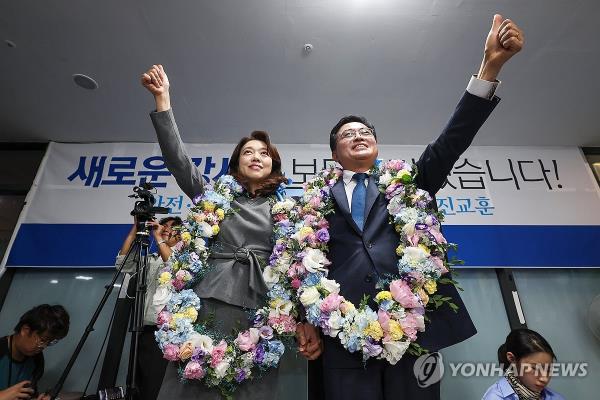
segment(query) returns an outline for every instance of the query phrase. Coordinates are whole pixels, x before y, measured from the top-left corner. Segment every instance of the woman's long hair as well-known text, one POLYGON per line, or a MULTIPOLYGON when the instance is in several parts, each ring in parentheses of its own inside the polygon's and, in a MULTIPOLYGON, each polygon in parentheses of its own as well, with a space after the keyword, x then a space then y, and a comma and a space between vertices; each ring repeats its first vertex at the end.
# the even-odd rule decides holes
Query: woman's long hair
POLYGON ((253 131, 248 137, 244 137, 239 141, 230 158, 229 169, 229 174, 236 178, 241 185, 248 189, 248 180, 240 175, 239 170, 239 161, 242 148, 248 142, 252 140, 257 140, 266 144, 268 153, 272 160, 272 169, 270 174, 263 181, 254 194, 256 196, 267 196, 271 194, 278 188, 281 183, 286 183, 287 181, 281 170, 281 159, 278 151, 275 146, 271 143, 268 133, 264 131, 253 131))
POLYGON ((510 332, 506 339, 505 343, 500 346, 498 350, 498 359, 503 369, 507 369, 509 367, 510 363, 507 357, 507 352, 512 352, 517 360, 535 353, 541 352, 550 354, 553 360, 556 360, 556 355, 548 342, 538 333, 530 329, 520 328, 510 332))

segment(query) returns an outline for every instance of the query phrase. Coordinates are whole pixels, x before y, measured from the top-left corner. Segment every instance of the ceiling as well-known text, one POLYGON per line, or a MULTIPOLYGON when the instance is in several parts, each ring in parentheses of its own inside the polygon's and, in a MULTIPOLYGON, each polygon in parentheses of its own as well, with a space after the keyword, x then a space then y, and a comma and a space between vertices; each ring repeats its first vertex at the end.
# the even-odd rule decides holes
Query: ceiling
POLYGON ((498 94, 504 98, 476 140, 476 145, 557 145, 600 146, 599 108, 600 78, 600 48, 597 31, 600 3, 595 0, 302 0, 78 1, 73 0, 51 1, 0 1, 0 142, 40 142, 155 141, 148 115, 154 105, 151 96, 139 84, 141 73, 154 63, 163 63, 171 81, 173 105, 185 142, 230 143, 254 129, 269 130, 277 143, 327 143, 327 131, 343 114, 356 113, 365 115, 376 125, 382 144, 425 144, 437 135, 481 60, 483 43, 495 11, 511 18, 525 30, 526 48, 506 65, 499 78, 503 81, 498 94), (100 84, 98 90, 86 90, 74 85, 72 74, 88 74, 100 84), (308 55, 302 47, 309 42, 315 47, 308 55))

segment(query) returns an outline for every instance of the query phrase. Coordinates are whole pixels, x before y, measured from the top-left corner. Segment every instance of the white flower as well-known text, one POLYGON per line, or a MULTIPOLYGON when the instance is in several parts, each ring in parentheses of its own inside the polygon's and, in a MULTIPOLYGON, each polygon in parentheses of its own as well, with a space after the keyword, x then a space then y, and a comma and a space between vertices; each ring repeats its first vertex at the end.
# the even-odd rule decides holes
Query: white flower
POLYGON ((386 342, 384 340, 383 345, 384 345, 383 356, 391 365, 395 365, 402 357, 408 348, 411 342, 394 341, 390 341, 386 342))
POLYGON ((398 215, 402 222, 406 223, 407 224, 416 224, 418 221, 419 213, 417 209, 415 208, 410 207, 406 207, 400 211, 398 215))
POLYGON ((344 321, 340 311, 336 310, 331 312, 330 317, 328 321, 328 325, 330 329, 330 336, 335 337, 339 332, 341 328, 344 321))
POLYGON ((200 236, 209 238, 213 236, 213 230, 211 225, 206 222, 203 221, 198 224, 200 235, 200 236))
POLYGON ((277 298, 270 302, 270 313, 269 317, 277 317, 280 315, 289 315, 293 305, 289 300, 285 300, 281 298, 277 298))
POLYGON ((155 309, 159 312, 168 302, 172 296, 172 290, 165 285, 159 285, 152 299, 152 304, 155 309))
POLYGON ((200 348, 203 352, 208 353, 212 352, 214 347, 212 338, 208 336, 200 334, 196 332, 194 332, 189 335, 188 341, 191 342, 194 348, 200 348))
POLYGON ((303 290, 300 296, 300 300, 302 304, 306 307, 317 302, 320 297, 320 295, 318 291, 315 287, 308 287, 303 290))
POLYGON ((335 280, 331 280, 327 279, 323 276, 320 281, 321 286, 330 293, 333 293, 338 294, 340 290, 340 286, 335 280))
POLYGON ((410 265, 414 266, 418 265, 427 260, 429 255, 424 249, 419 246, 413 247, 415 246, 410 246, 405 248, 403 254, 402 261, 410 265))
POLYGON ((227 371, 229 367, 229 361, 227 360, 223 360, 214 368, 215 374, 218 379, 220 379, 224 378, 227 373, 227 371))
POLYGON ((292 258, 288 252, 284 252, 279 258, 277 261, 276 266, 277 271, 281 273, 286 273, 289 269, 290 266, 292 262, 292 258))
POLYGON ((292 199, 286 199, 284 200, 276 203, 273 207, 272 212, 275 214, 281 213, 285 211, 290 211, 295 205, 295 201, 292 199))
POLYGON ((406 207, 401 197, 402 196, 394 196, 389 202, 387 208, 390 215, 396 215, 400 213, 402 209, 406 207))
POLYGON ((386 186, 391 182, 392 178, 392 176, 389 171, 387 171, 382 175, 381 175, 379 179, 379 183, 386 186))
MULTIPOLYGON (((206 250, 205 242, 204 239, 198 238, 197 237, 194 241, 194 244, 197 251, 202 251, 206 250)), ((211 227, 211 231, 212 233, 212 229, 211 227)))
POLYGON ((280 278, 280 274, 276 271, 270 266, 266 266, 263 272, 263 278, 268 288, 272 288, 278 282, 280 278))
POLYGON ((329 262, 323 252, 317 249, 309 249, 306 254, 302 261, 303 266, 305 267, 308 272, 314 273, 318 271, 326 271, 325 266, 329 264, 329 262))

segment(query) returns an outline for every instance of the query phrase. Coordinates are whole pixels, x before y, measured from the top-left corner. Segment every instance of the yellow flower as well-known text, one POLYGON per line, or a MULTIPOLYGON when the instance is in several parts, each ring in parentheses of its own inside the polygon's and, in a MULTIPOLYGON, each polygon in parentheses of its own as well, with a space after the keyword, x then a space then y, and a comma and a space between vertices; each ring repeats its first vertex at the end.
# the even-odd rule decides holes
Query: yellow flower
POLYGON ((401 340, 404 334, 400 324, 395 320, 391 319, 388 323, 389 330, 389 334, 392 340, 396 341, 401 340))
POLYGON ((422 244, 419 244, 418 247, 419 247, 429 256, 430 254, 430 250, 427 248, 428 247, 422 244))
POLYGON ((402 256, 405 249, 406 248, 402 245, 399 245, 396 249, 396 253, 398 256, 402 256))
POLYGON ((375 300, 379 302, 386 300, 391 300, 392 298, 391 292, 387 291, 381 291, 376 295, 375 300))
POLYGON ((402 225, 400 224, 395 224, 395 229, 397 233, 403 232, 402 231, 402 225))
POLYGON ((159 282, 162 286, 163 285, 169 282, 172 278, 171 274, 168 272, 162 272, 159 277, 159 282))
POLYGON ((314 232, 312 228, 310 227, 302 227, 299 232, 301 237, 303 237, 303 238, 313 233, 314 232))
POLYGON ((379 340, 383 337, 384 333, 382 328, 378 321, 371 321, 367 327, 365 328, 363 333, 368 336, 369 336, 375 340, 379 340))
POLYGON ((218 225, 213 225, 212 227, 213 235, 217 235, 219 233, 220 229, 218 225))
POLYGON ((185 318, 185 315, 182 313, 180 312, 172 314, 172 318, 170 323, 170 327, 173 329, 176 329, 178 321, 183 318, 185 318))
POLYGON ((203 201, 202 204, 203 209, 208 212, 213 212, 215 209, 215 204, 209 201, 203 201))
POLYGON ((190 233, 186 231, 181 234, 181 238, 184 243, 188 244, 191 240, 191 235, 190 233))
POLYGON ((348 301, 345 301, 341 304, 340 309, 344 315, 356 310, 356 309, 353 303, 348 301))
POLYGON ((432 280, 430 280, 426 282, 424 286, 425 290, 430 294, 434 294, 437 290, 437 285, 436 281, 432 280))
POLYGON ((185 317, 189 319, 193 322, 197 319, 198 315, 198 314, 197 310, 193 307, 188 307, 184 312, 185 317))
POLYGON ((423 288, 419 288, 417 292, 417 294, 421 299, 425 305, 429 302, 429 297, 423 288))
POLYGON ((216 214, 218 218, 220 221, 224 219, 225 213, 223 209, 219 208, 216 210, 216 214))
POLYGON ((176 272, 181 268, 181 265, 179 261, 175 261, 172 265, 173 271, 176 272))

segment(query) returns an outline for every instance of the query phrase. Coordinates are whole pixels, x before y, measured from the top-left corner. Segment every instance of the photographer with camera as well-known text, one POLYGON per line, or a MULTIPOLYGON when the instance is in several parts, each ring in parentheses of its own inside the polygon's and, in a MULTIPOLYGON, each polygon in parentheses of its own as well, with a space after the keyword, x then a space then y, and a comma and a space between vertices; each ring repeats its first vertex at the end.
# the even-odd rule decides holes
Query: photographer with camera
MULTIPOLYGON (((180 217, 166 217, 157 222, 152 220, 145 223, 150 228, 157 245, 157 253, 148 254, 148 270, 146 276, 146 291, 144 309, 144 328, 139 338, 139 349, 137 363, 137 383, 139 391, 139 398, 147 400, 156 400, 168 361, 163 358, 154 338, 157 316, 165 304, 160 298, 154 299, 158 284, 158 278, 164 263, 168 262, 172 249, 181 239, 176 227, 183 225, 180 217)), ((123 263, 125 256, 134 242, 138 231, 138 218, 134 216, 134 223, 126 238, 116 259, 115 267, 119 269, 123 263)), ((132 274, 136 272, 137 254, 132 254, 123 267, 122 272, 132 274)))
POLYGON ((0 400, 32 399, 43 400, 50 399, 47 394, 37 394, 37 383, 43 374, 44 370, 44 361, 43 352, 48 346, 52 346, 67 335, 69 328, 69 316, 65 309, 59 305, 42 304, 31 309, 21 316, 12 335, 0 338, 0 400))

